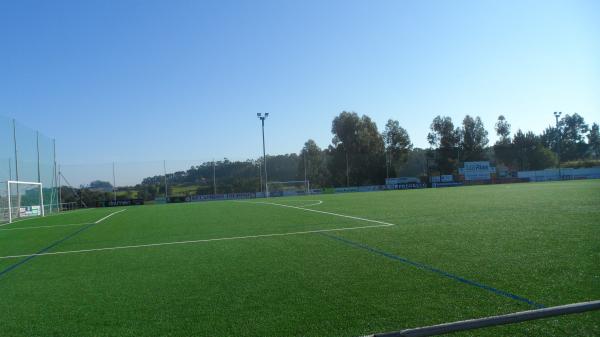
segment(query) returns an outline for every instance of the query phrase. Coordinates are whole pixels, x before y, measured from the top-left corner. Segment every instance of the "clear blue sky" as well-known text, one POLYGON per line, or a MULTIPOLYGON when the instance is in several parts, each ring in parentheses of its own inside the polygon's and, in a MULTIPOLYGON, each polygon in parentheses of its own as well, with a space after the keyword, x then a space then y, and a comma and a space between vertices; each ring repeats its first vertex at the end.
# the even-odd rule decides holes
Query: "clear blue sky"
POLYGON ((381 129, 388 118, 398 119, 409 132, 415 145, 425 147, 429 124, 435 115, 449 115, 458 123, 465 114, 481 115, 494 141, 493 125, 498 114, 504 114, 515 128, 539 132, 553 121, 552 111, 582 114, 588 122, 600 122, 600 1, 242 1, 42 1, 4 0, 0 2, 0 113, 58 139, 60 162, 67 163, 257 157, 261 152, 258 112, 270 112, 267 124, 267 150, 271 153, 298 152, 305 140, 313 137, 322 148, 331 142, 330 126, 332 118, 344 109, 370 115, 381 129))

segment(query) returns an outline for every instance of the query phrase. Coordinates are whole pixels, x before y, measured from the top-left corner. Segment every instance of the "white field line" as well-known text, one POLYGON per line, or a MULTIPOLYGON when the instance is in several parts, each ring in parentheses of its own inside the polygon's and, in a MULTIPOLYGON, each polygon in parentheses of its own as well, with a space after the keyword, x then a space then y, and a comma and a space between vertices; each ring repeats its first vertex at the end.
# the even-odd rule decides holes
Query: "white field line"
POLYGON ((126 211, 128 209, 121 209, 123 210, 116 211, 112 213, 111 213, 104 217, 94 222, 94 224, 97 224, 103 221, 116 214, 126 211))
MULTIPOLYGON (((296 203, 305 202, 313 202, 309 204, 302 204, 297 207, 307 207, 319 205, 323 203, 323 201, 321 200, 311 199, 307 199, 305 200, 288 200, 288 202, 298 202, 296 203)), ((236 201, 238 202, 257 203, 259 202, 240 201, 236 201)))
MULTIPOLYGON (((237 201, 247 203, 272 205, 297 209, 307 211, 330 215, 346 218, 374 223, 378 225, 350 227, 304 231, 281 233, 262 234, 256 235, 242 236, 195 240, 180 241, 133 245, 108 247, 88 249, 65 251, 49 252, 37 254, 29 254, 5 256, 0 256, 0 260, 26 257, 33 256, 60 255, 81 253, 130 249, 153 247, 164 246, 214 242, 218 241, 239 240, 272 237, 299 235, 315 233, 343 231, 397 226, 394 224, 382 221, 352 216, 336 213, 316 210, 299 207, 268 202, 259 202, 237 201)), ((115 214, 125 211, 124 209, 110 214, 96 222, 98 223, 115 214)))
POLYGON ((26 227, 10 228, 0 228, 0 231, 4 231, 23 230, 35 229, 46 228, 63 227, 74 226, 81 226, 86 225, 91 223, 79 223, 77 224, 63 224, 55 225, 35 226, 26 227))
POLYGON ((122 246, 98 248, 78 250, 66 251, 49 252, 37 254, 29 254, 6 256, 1 256, 0 260, 5 259, 21 258, 25 257, 34 256, 59 255, 104 251, 141 248, 174 245, 178 245, 200 243, 205 243, 218 241, 237 240, 285 236, 298 235, 327 232, 343 231, 363 229, 394 226, 392 224, 382 224, 378 225, 374 225, 354 227, 327 229, 281 233, 264 234, 244 236, 218 238, 169 242, 146 244, 122 246))
MULTIPOLYGON (((314 203, 300 206, 302 207, 306 207, 315 206, 319 205, 323 203, 323 201, 319 200, 313 200, 316 202, 314 203)), ((312 201, 310 200, 305 200, 308 201, 312 201)))
POLYGON ((330 215, 357 220, 374 223, 376 223, 388 226, 395 226, 395 224, 390 223, 382 221, 369 219, 360 217, 352 216, 336 213, 318 210, 305 208, 301 207, 282 204, 270 202, 258 202, 242 201, 238 201, 240 202, 258 204, 274 205, 277 206, 291 208, 306 211, 324 214, 330 215))

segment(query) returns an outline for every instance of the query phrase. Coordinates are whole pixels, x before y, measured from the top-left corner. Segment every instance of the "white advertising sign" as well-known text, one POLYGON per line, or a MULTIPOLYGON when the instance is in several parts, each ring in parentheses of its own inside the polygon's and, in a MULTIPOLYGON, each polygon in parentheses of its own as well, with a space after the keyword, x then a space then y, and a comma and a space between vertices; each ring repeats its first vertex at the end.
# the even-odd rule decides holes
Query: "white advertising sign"
POLYGON ((20 217, 26 217, 37 216, 41 215, 41 208, 38 204, 38 206, 30 206, 20 207, 19 209, 19 213, 20 217))
POLYGON ((386 185, 401 184, 414 183, 418 183, 421 181, 417 178, 413 177, 398 177, 396 178, 386 178, 386 185))
POLYGON ((489 161, 479 161, 477 162, 464 162, 464 168, 460 171, 464 176, 465 180, 469 181, 478 180, 490 180, 491 178, 490 173, 495 173, 495 167, 491 167, 489 161))

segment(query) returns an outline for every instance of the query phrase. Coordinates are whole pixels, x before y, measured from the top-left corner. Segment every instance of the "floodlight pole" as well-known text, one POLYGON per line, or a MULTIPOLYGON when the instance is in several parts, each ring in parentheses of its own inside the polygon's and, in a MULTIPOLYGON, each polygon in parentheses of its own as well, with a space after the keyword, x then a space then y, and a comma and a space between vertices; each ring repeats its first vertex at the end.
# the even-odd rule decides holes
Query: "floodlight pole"
POLYGON ((264 170, 265 176, 265 197, 269 197, 268 184, 267 168, 265 142, 264 128, 264 124, 265 120, 269 115, 269 113, 257 113, 257 117, 261 120, 262 130, 263 153, 264 170))
POLYGON ((213 194, 216 195, 216 170, 215 161, 213 158, 213 194))
POLYGON ((262 167, 261 162, 262 161, 258 160, 259 179, 260 180, 259 187, 261 194, 263 191, 262 172, 262 167))
POLYGON ((309 194, 309 190, 307 176, 307 167, 306 152, 307 152, 306 150, 303 154, 304 170, 304 179, 305 189, 306 194, 309 194))
POLYGON ((559 117, 561 116, 562 112, 554 112, 554 114, 556 121, 557 144, 558 167, 559 180, 562 180, 561 169, 561 141, 561 135, 559 127, 559 117))
POLYGON ((116 186, 115 169, 115 164, 113 161, 112 166, 113 184, 113 205, 116 206, 116 186))
POLYGON ((167 181, 166 164, 166 160, 163 160, 163 164, 164 178, 165 189, 164 193, 165 197, 165 203, 168 203, 168 190, 167 181))

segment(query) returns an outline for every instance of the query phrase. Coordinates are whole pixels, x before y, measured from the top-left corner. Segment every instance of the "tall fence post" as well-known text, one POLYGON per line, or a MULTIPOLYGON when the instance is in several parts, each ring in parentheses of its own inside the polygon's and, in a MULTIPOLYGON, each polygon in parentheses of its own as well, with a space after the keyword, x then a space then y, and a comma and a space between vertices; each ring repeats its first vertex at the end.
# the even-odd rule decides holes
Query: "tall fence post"
POLYGON ((62 203, 62 189, 61 172, 61 168, 59 164, 58 167, 57 175, 58 185, 58 209, 59 213, 61 211, 62 203))
POLYGON ((165 189, 164 193, 165 197, 165 203, 169 202, 168 201, 168 186, 167 179, 166 164, 166 160, 163 160, 163 164, 164 180, 165 189))
POLYGON ((113 205, 116 206, 116 199, 117 201, 116 192, 116 185, 115 168, 115 163, 113 160, 112 167, 113 185, 113 205))
POLYGON ((215 196, 217 191, 216 186, 216 167, 214 157, 213 160, 213 193, 215 196))
MULTIPOLYGON (((52 207, 54 200, 58 201, 57 196, 58 198, 58 183, 57 185, 58 180, 56 156, 56 139, 52 139, 53 145, 53 166, 52 187, 52 191, 51 206, 50 204, 51 210, 51 214, 52 212, 52 207)), ((57 211, 59 211, 60 207, 58 204, 57 211)))
MULTIPOLYGON (((17 141, 16 132, 16 119, 13 119, 13 141, 14 145, 15 165, 15 173, 16 181, 19 181, 18 159, 17 141)), ((19 187, 17 183, 16 187, 17 203, 16 207, 18 208, 16 209, 20 208, 20 202, 19 187)), ((9 197, 10 199, 10 194, 9 197)))
POLYGON ((39 140, 39 131, 36 130, 36 145, 37 163, 37 182, 40 183, 41 183, 40 161, 40 157, 39 140))

